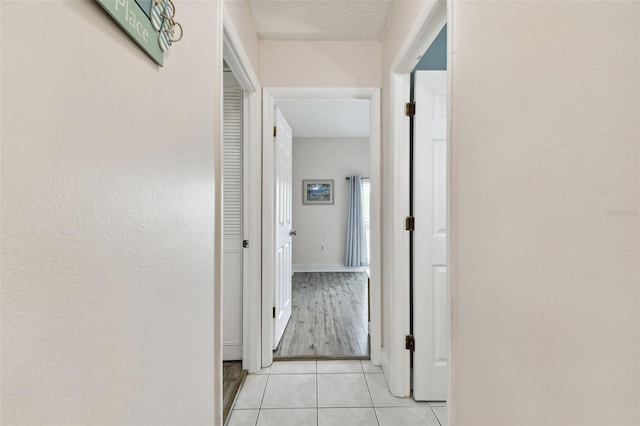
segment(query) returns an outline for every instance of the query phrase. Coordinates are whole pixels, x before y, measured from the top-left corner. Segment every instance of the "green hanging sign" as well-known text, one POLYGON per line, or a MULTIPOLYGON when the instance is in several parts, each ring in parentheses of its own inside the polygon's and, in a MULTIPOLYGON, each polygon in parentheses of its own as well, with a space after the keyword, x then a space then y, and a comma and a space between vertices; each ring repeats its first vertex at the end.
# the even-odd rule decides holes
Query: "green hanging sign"
POLYGON ((145 12, 141 7, 151 5, 151 1, 121 0, 96 0, 113 18, 138 45, 157 63, 162 66, 163 64, 163 51, 161 44, 167 36, 161 37, 160 31, 156 30, 152 24, 151 19, 151 10, 145 12))

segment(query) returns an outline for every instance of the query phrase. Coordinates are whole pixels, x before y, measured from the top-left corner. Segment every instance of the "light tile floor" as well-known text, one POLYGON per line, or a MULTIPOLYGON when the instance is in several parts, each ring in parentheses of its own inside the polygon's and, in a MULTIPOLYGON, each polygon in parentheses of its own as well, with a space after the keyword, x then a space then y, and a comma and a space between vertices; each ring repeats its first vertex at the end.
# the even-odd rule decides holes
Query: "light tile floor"
POLYGON ((381 369, 367 361, 350 360, 346 361, 276 361, 271 367, 254 374, 248 375, 235 401, 227 426, 433 426, 447 426, 446 404, 417 402, 410 398, 398 398, 391 395, 381 369))

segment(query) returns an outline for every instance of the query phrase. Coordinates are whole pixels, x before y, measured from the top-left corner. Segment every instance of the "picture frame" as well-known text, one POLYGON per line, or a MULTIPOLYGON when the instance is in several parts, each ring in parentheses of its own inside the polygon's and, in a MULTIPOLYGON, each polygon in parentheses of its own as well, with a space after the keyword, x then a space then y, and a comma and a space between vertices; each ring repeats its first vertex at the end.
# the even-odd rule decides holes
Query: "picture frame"
POLYGON ((303 205, 334 205, 334 179, 303 179, 303 205))

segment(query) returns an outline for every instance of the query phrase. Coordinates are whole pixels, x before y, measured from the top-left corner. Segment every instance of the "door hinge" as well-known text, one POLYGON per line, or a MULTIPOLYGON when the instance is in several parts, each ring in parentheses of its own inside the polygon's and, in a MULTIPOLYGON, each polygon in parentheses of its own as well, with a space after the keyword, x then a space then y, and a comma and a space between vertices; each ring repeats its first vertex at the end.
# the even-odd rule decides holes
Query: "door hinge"
POLYGON ((247 240, 243 240, 243 244, 242 242, 243 248, 248 248, 249 246, 249 241, 247 240))
POLYGON ((273 128, 273 136, 276 137, 277 135, 277 128, 275 125, 273 128))
POLYGON ((415 218, 411 216, 407 216, 405 220, 405 230, 410 231, 414 231, 415 229, 415 218))
POLYGON ((409 117, 411 117, 415 116, 415 102, 411 103, 406 103, 405 106, 405 115, 409 117))
POLYGON ((272 316, 275 320, 276 316, 276 307, 273 307, 272 314, 272 316))
POLYGON ((415 340, 413 335, 406 335, 405 340, 405 349, 411 351, 411 352, 415 352, 415 340))

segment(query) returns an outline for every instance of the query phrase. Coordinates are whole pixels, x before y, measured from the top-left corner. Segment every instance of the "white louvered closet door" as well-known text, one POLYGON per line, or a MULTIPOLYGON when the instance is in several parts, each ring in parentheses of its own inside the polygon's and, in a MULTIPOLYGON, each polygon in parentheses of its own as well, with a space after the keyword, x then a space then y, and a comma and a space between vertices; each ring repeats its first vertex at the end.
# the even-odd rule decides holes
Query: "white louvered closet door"
POLYGON ((223 138, 223 291, 223 360, 242 360, 242 285, 243 263, 243 169, 242 130, 242 91, 240 87, 224 87, 223 112, 224 129, 223 138))

